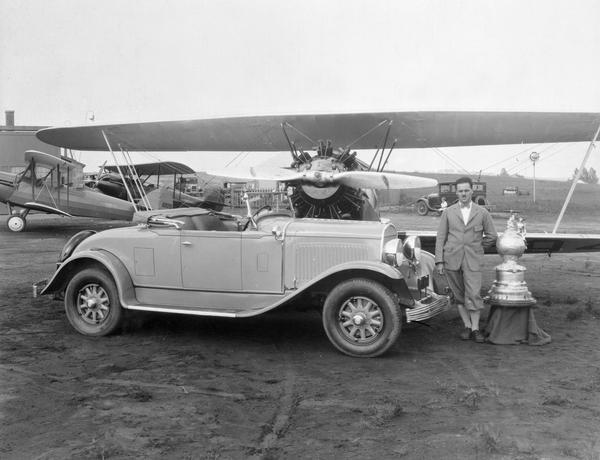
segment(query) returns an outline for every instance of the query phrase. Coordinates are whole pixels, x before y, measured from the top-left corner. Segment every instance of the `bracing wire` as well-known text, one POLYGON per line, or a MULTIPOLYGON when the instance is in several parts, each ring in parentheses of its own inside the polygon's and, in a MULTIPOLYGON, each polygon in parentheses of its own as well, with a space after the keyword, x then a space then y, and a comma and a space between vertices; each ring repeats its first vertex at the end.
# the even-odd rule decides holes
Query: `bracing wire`
MULTIPOLYGON (((573 145, 575 143, 570 143, 561 145, 555 151, 540 157, 537 161, 538 164, 544 161, 544 162, 573 145)), ((524 162, 516 165, 506 170, 510 174, 516 174, 529 168, 532 165, 528 162, 524 162)), ((552 144, 538 153, 542 154, 553 148, 557 147, 558 144, 552 144)))
POLYGON ((537 149, 542 144, 540 143, 533 147, 524 149, 515 154, 514 154, 495 163, 494 163, 487 167, 482 169, 482 171, 486 171, 501 164, 511 160, 518 157, 518 156, 523 154, 528 151, 531 150, 537 149))
POLYGON ((447 154, 437 147, 432 147, 432 150, 437 153, 443 158, 448 161, 455 167, 462 170, 467 174, 470 175, 471 173, 456 161, 453 159, 447 154))

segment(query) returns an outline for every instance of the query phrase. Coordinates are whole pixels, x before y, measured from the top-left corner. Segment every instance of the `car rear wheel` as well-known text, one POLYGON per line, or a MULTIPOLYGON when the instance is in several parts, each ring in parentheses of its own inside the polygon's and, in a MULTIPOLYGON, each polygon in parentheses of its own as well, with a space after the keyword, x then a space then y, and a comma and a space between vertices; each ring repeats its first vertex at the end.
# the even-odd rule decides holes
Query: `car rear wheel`
POLYGON ((348 280, 337 285, 326 298, 323 310, 323 323, 327 336, 335 347, 342 352, 353 357, 373 357, 381 355, 391 347, 400 335, 401 325, 401 315, 399 307, 395 301, 392 292, 380 283, 368 279, 359 278, 348 280))
POLYGON ((475 203, 481 206, 485 206, 489 204, 488 203, 487 199, 483 196, 477 196, 474 200, 475 203))
POLYGON ((423 201, 418 201, 416 207, 417 213, 422 216, 424 216, 428 214, 428 208, 427 204, 423 201))
POLYGON ((78 273, 69 281, 65 293, 65 312, 70 323, 80 334, 91 336, 103 336, 114 332, 120 325, 122 317, 122 308, 119 301, 117 288, 111 276, 103 270, 96 268, 87 268, 78 273))

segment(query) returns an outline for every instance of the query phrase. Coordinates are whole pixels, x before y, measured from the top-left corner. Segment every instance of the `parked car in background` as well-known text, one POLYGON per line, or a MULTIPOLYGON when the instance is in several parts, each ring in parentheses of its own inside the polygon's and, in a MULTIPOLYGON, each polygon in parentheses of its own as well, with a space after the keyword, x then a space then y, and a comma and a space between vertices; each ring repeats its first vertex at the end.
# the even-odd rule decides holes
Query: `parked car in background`
POLYGON ((280 212, 272 213, 268 207, 245 218, 203 209, 176 209, 144 212, 143 223, 136 226, 108 230, 100 232, 86 231, 78 233, 67 242, 60 255, 57 270, 50 279, 34 284, 34 295, 51 295, 64 301, 66 316, 75 330, 87 336, 102 336, 115 332, 121 324, 124 309, 191 315, 242 318, 256 316, 276 308, 287 309, 294 302, 317 301, 322 309, 322 320, 325 333, 336 348, 349 356, 370 357, 381 355, 395 343, 400 334, 402 322, 426 320, 445 310, 449 303, 448 297, 436 291, 433 254, 421 250, 418 237, 399 238, 397 229, 389 223, 377 222, 295 218, 280 212))
POLYGON ((528 190, 523 190, 521 189, 517 186, 508 186, 503 188, 503 195, 514 195, 521 196, 525 195, 526 196, 531 194, 528 190))
MULTIPOLYGON (((445 206, 441 206, 444 199, 448 206, 454 204, 458 199, 456 192, 456 187, 455 182, 438 182, 438 192, 433 193, 419 198, 416 203, 416 210, 418 214, 424 216, 431 212, 441 212, 445 206)), ((489 204, 487 197, 487 185, 485 182, 473 181, 473 194, 472 201, 491 210, 493 206, 489 204)))

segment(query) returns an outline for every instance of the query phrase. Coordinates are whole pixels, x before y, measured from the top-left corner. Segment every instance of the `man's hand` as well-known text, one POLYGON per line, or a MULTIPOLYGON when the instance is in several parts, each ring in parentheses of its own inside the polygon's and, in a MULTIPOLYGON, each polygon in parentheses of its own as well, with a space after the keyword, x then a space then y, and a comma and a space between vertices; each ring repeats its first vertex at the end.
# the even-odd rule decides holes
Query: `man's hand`
POLYGON ((436 263, 436 269, 438 274, 440 275, 444 275, 444 264, 443 262, 440 262, 436 263))

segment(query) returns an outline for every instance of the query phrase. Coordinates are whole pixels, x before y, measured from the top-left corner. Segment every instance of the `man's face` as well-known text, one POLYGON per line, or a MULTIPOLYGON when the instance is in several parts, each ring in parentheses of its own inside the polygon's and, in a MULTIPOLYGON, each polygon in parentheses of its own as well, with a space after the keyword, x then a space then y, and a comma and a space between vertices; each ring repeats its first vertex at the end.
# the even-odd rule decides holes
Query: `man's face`
POLYGON ((457 184, 457 193, 459 202, 463 205, 469 205, 470 201, 471 201, 473 192, 468 182, 464 182, 466 183, 461 183, 457 184))

